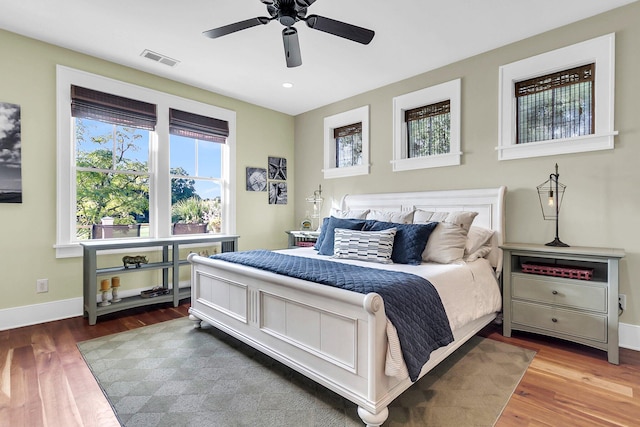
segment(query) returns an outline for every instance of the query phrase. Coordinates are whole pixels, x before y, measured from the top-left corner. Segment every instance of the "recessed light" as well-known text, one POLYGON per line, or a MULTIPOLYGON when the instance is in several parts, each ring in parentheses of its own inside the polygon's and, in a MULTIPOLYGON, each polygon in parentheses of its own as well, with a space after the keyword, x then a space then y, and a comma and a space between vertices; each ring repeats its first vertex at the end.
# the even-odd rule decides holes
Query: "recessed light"
POLYGON ((295 85, 292 84, 294 83, 286 82, 281 85, 285 88, 291 88, 295 85))

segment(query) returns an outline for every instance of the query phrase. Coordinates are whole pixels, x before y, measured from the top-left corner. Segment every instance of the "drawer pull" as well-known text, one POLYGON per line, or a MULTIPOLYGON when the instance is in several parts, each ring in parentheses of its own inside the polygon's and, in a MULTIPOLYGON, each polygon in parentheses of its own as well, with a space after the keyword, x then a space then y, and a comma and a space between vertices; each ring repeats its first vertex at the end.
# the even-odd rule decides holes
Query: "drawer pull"
POLYGON ((557 323, 558 322, 557 318, 553 318, 551 319, 553 323, 557 323))
POLYGON ((554 290, 552 292, 553 295, 557 295, 558 293, 558 291, 554 290))

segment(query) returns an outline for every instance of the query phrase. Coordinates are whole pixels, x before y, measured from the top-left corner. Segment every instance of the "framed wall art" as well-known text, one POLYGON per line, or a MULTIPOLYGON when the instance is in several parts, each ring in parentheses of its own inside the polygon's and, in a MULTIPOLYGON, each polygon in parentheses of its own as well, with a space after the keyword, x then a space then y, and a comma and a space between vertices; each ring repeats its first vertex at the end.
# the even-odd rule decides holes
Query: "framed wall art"
POLYGON ((21 113, 20 106, 15 104, 10 103, 0 102, 0 203, 22 203, 21 153, 21 113))
POLYGON ((287 204, 287 183, 283 182, 269 182, 269 204, 287 204))
POLYGON ((275 157, 268 157, 268 178, 275 180, 287 180, 287 161, 285 158, 275 157))
POLYGON ((267 170, 264 168, 246 167, 246 191, 253 191, 262 192, 267 190, 267 170))

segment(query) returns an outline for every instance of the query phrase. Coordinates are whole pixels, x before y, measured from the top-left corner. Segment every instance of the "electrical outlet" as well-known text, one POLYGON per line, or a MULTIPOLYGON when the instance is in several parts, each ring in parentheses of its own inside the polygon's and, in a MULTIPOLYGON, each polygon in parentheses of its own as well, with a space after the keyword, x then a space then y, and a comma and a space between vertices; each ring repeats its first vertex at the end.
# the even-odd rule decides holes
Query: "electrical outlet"
POLYGON ((38 279, 36 283, 36 292, 39 293, 44 293, 48 292, 48 279, 38 279))
POLYGON ((625 310, 626 308, 626 295, 624 294, 619 294, 618 298, 619 306, 622 310, 625 310))

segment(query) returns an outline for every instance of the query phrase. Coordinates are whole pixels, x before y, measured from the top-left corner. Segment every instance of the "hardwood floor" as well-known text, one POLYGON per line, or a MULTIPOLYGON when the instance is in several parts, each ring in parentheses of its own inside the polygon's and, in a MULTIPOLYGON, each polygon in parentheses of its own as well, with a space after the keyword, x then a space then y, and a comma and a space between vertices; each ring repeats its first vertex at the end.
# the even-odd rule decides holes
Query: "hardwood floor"
MULTIPOLYGON (((137 309, 100 317, 96 326, 89 326, 85 318, 79 317, 0 332, 0 427, 32 427, 119 426, 110 406, 77 349, 77 342, 144 326, 188 315, 188 302, 176 308, 171 306, 137 309)), ((497 423, 496 427, 528 426, 640 426, 640 353, 621 348, 621 364, 617 366, 608 363, 604 352, 575 344, 525 333, 514 333, 514 337, 506 338, 501 335, 499 326, 490 325, 480 333, 486 337, 535 350, 537 354, 497 423)))

